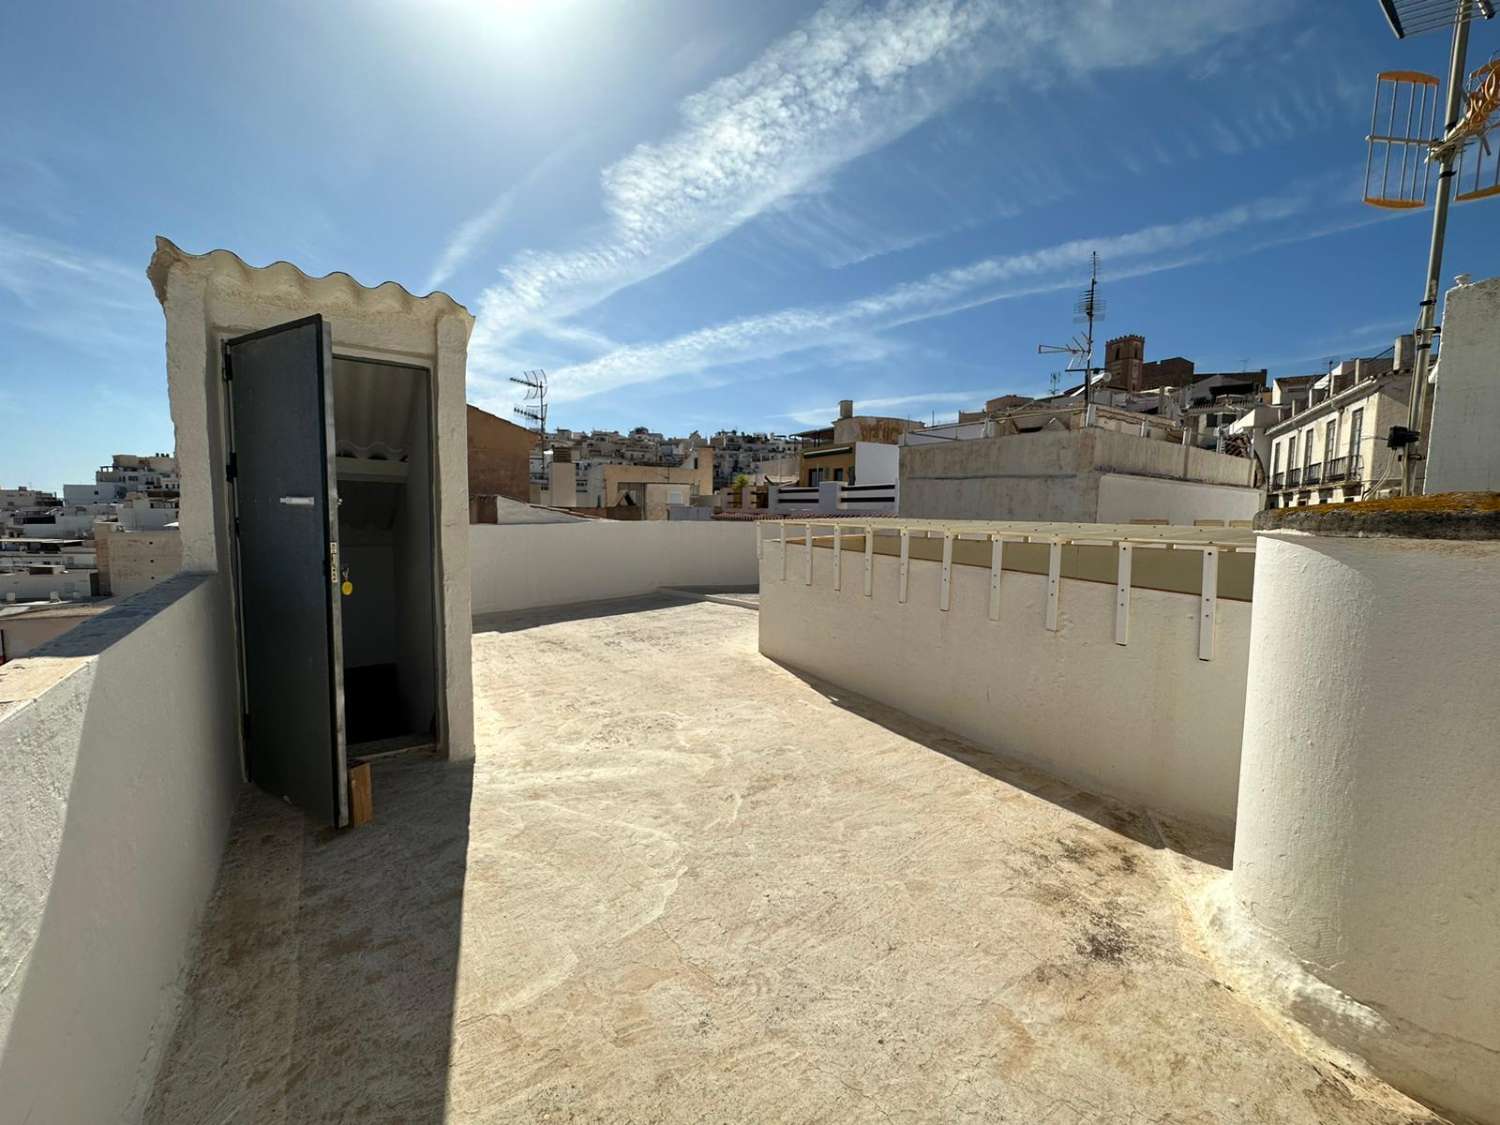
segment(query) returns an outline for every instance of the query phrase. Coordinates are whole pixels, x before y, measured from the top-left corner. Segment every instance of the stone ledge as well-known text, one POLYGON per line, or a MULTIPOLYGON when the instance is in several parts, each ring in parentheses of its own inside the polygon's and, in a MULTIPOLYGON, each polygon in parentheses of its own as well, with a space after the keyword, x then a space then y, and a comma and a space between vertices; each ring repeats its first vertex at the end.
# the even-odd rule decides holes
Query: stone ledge
POLYGON ((1500 492, 1454 492, 1427 496, 1413 496, 1348 503, 1265 510, 1256 515, 1252 525, 1256 531, 1296 531, 1328 537, 1377 537, 1457 540, 1500 540, 1500 492))

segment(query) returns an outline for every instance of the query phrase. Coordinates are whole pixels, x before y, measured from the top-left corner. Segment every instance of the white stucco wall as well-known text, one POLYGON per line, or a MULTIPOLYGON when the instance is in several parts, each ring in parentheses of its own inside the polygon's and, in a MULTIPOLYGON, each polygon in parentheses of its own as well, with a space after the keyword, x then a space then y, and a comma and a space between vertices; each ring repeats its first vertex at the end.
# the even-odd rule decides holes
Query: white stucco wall
POLYGON ((1495 420, 1500 417, 1500 278, 1451 289, 1446 296, 1442 329, 1441 353, 1432 415, 1425 491, 1430 494, 1451 491, 1500 491, 1500 444, 1495 437, 1495 420))
POLYGON ((900 447, 896 445, 871 442, 855 442, 855 485, 896 484, 899 479, 900 447))
POLYGON ((184 575, 169 580, 0 670, 0 1122, 128 1122, 139 1119, 160 1055, 174 1029, 192 936, 214 885, 240 775, 236 736, 235 667, 220 578, 184 575))
POLYGON ((1294 1002, 1298 1017, 1364 1056, 1394 1083, 1434 1103, 1492 1121, 1500 1120, 1500 696, 1500 632, 1500 543, 1311 536, 1280 532, 1259 536, 1233 888, 1239 919, 1264 941, 1267 956, 1299 964, 1332 990, 1301 989, 1294 1002))
POLYGON ((1137 519, 1165 519, 1169 524, 1191 526, 1197 520, 1249 521, 1264 507, 1264 493, 1259 489, 1107 473, 1099 479, 1098 505, 1095 520, 1101 523, 1129 523, 1137 519))
POLYGON ((833 590, 831 550, 815 549, 813 583, 806 584, 802 546, 790 544, 786 580, 781 579, 780 546, 768 537, 761 572, 760 649, 766 656, 953 731, 974 742, 1083 787, 1227 832, 1234 822, 1249 632, 1249 605, 1220 599, 1213 661, 1198 660, 1198 597, 1144 589, 1133 591, 1128 646, 1114 644, 1115 588, 1112 584, 1062 579, 1058 631, 1044 628, 1047 576, 1004 571, 1000 620, 989 621, 989 569, 954 564, 951 609, 939 610, 940 563, 912 559, 907 603, 898 602, 898 559, 876 554, 872 596, 864 596, 862 554, 844 553, 842 589, 833 590))
POLYGON ((595 521, 548 525, 473 525, 470 529, 474 613, 479 614, 630 596, 674 585, 754 586, 758 575, 755 548, 755 526, 752 522, 684 521, 595 521))

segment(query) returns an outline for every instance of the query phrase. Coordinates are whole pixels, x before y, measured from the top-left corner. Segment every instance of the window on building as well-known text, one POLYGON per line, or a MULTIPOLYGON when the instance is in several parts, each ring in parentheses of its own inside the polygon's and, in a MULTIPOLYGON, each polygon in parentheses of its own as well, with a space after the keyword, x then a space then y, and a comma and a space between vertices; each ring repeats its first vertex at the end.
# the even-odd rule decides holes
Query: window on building
POLYGON ((1306 471, 1312 463, 1314 432, 1314 428, 1310 427, 1304 432, 1303 439, 1303 462, 1304 476, 1306 475, 1306 471))
POLYGON ((1272 455, 1271 474, 1274 482, 1275 478, 1279 475, 1280 469, 1281 443, 1273 443, 1272 450, 1272 455))
POLYGON ((833 480, 841 482, 844 480, 844 469, 840 467, 833 470, 833 480))
POLYGON ((1351 478, 1362 479, 1361 448, 1362 434, 1363 408, 1357 408, 1351 412, 1349 425, 1348 446, 1349 465, 1348 470, 1351 478))
POLYGON ((1288 438, 1287 445, 1287 470, 1290 474, 1296 467, 1297 448, 1298 436, 1294 434, 1288 438))

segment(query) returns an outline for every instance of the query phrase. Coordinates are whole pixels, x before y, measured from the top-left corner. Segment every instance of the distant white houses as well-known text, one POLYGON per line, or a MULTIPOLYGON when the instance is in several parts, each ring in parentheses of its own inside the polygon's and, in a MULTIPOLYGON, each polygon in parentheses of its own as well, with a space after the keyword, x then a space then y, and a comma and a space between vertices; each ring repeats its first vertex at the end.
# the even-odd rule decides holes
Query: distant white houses
POLYGON ((98 595, 135 593, 176 572, 180 558, 177 527, 179 481, 175 457, 161 453, 151 455, 117 454, 96 472, 93 484, 65 484, 62 496, 30 488, 0 489, 0 599, 11 602, 84 599, 98 595), (119 576, 111 575, 111 566, 125 568, 119 576), (105 536, 115 550, 106 551, 105 536))

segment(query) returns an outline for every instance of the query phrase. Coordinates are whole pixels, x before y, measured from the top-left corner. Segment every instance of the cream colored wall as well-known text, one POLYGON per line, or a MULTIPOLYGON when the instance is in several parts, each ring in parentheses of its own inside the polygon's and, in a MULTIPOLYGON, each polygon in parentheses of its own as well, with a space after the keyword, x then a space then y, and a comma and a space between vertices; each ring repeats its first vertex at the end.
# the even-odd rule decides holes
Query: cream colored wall
POLYGON ((102 582, 107 577, 109 596, 128 597, 148 588, 180 571, 182 558, 182 544, 180 534, 172 528, 160 531, 101 533, 108 536, 107 568, 101 575, 102 582))
POLYGON ((0 1122, 110 1122, 139 1120, 160 1057, 174 1030, 193 934, 214 886, 239 780, 235 664, 222 580, 215 576, 179 575, 93 619, 24 658, 0 667, 0 932, 0 1122))
POLYGON ((757 582, 754 524, 710 521, 623 521, 597 520, 565 524, 472 525, 473 612, 480 614, 631 596, 674 585, 752 586, 757 582))
POLYGON ((712 449, 703 446, 700 456, 701 465, 668 466, 612 464, 601 465, 605 507, 612 507, 620 502, 622 490, 633 484, 667 483, 680 485, 689 490, 696 489, 698 495, 711 495, 713 491, 712 449))
POLYGON ((1259 941, 1266 959, 1284 966, 1285 1000, 1302 1021, 1369 1060, 1385 1077, 1427 1100, 1487 1121, 1500 1121, 1500 804, 1500 691, 1500 635, 1489 625, 1500 619, 1500 543, 1338 538, 1269 532, 1259 536, 1233 884, 1238 920, 1259 941))
POLYGON ((761 568, 760 648, 764 655, 956 732, 984 747, 1090 789, 1228 833, 1234 822, 1248 645, 1249 608, 1245 603, 1219 600, 1214 660, 1198 660, 1199 597, 1139 589, 1133 593, 1128 646, 1114 644, 1115 586, 1111 584, 1062 579, 1058 631, 1044 628, 1047 576, 1004 572, 999 621, 988 618, 989 568, 954 565, 951 609, 939 610, 940 563, 912 560, 907 603, 898 602, 898 559, 876 554, 872 596, 863 594, 863 555, 843 551, 841 590, 832 589, 832 550, 815 549, 812 585, 806 584, 802 545, 789 545, 787 579, 782 580, 779 544, 768 536, 761 568))

